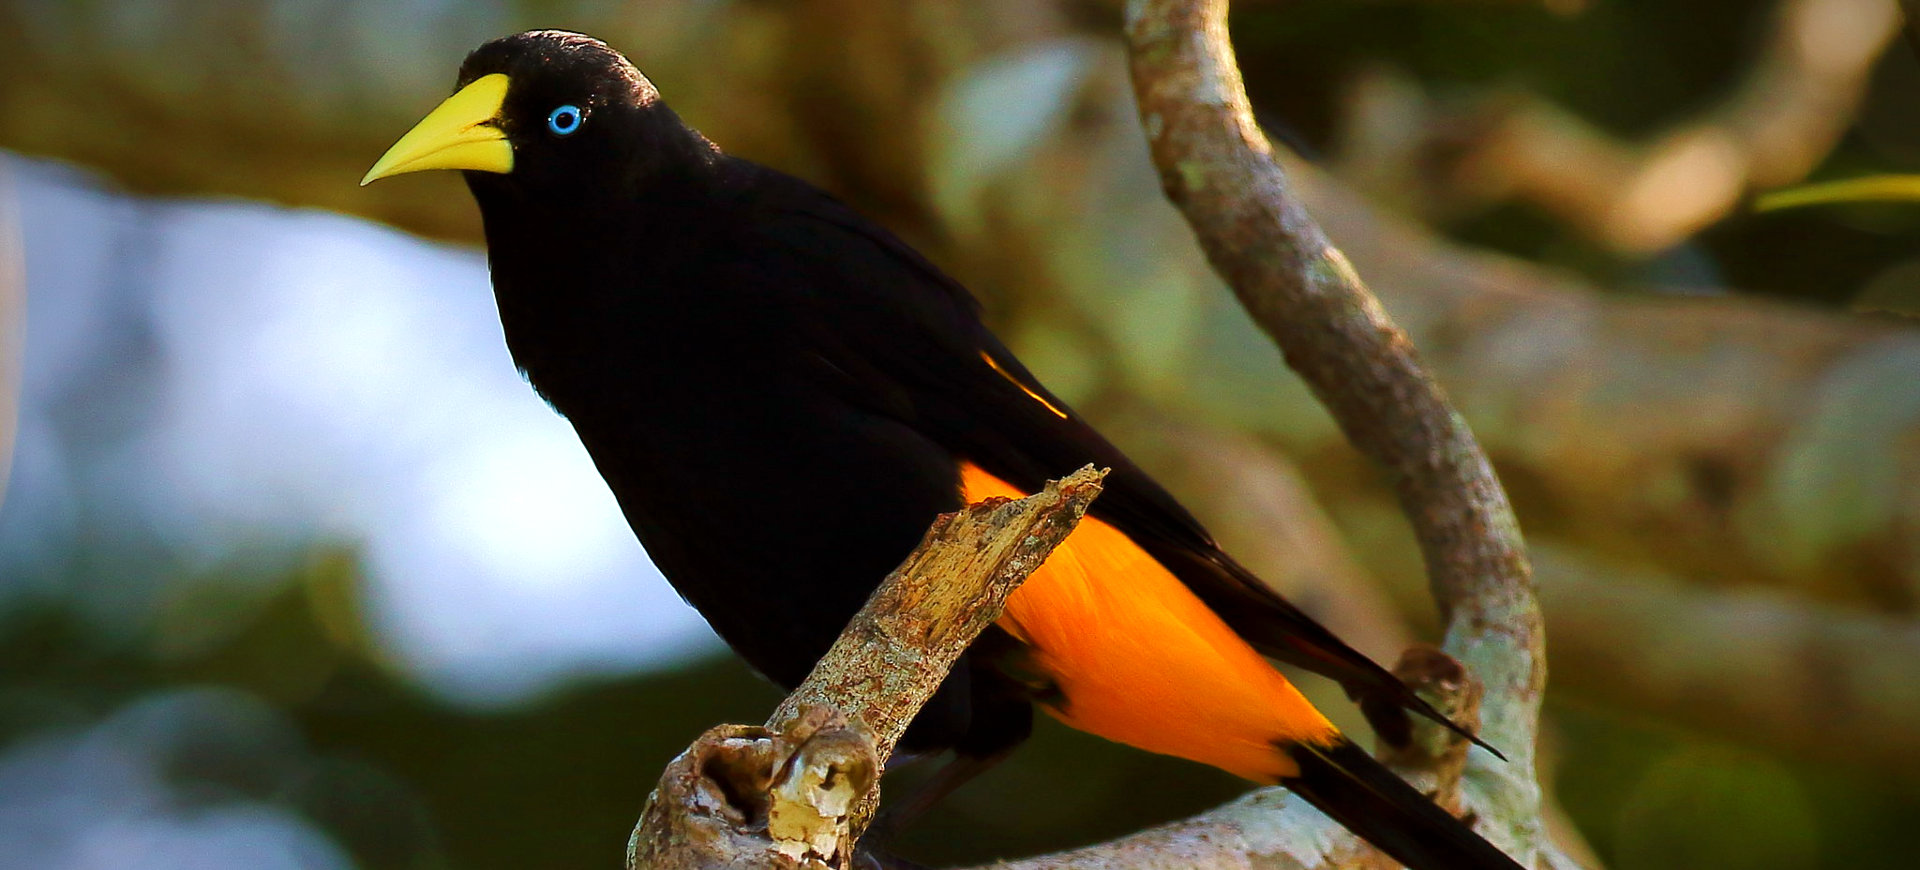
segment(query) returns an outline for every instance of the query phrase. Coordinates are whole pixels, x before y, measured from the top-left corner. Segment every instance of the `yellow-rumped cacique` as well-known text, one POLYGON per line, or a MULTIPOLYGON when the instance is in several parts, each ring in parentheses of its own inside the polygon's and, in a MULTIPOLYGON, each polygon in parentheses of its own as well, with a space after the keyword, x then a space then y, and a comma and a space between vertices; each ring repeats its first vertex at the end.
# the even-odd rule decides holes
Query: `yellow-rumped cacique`
POLYGON ((497 306, 511 357, 540 395, 571 422, 646 551, 679 593, 758 671, 785 688, 797 686, 882 579, 914 548, 937 515, 989 496, 1019 496, 1088 463, 1112 469, 1086 520, 1012 597, 1002 617, 968 651, 901 740, 905 752, 954 751, 955 783, 1007 754, 1029 735, 1035 705, 1074 728, 1289 788, 1379 848, 1416 870, 1518 865, 1350 742, 1268 660, 1286 662, 1338 681, 1389 739, 1405 739, 1408 710, 1458 729, 1388 673, 1279 596, 1226 554, 1183 507, 1034 377, 983 324, 970 293, 886 229, 807 182, 725 153, 681 121, 628 59, 601 42, 572 32, 534 31, 487 42, 465 58, 454 93, 395 144, 361 182, 424 169, 461 169, 481 212, 497 306))

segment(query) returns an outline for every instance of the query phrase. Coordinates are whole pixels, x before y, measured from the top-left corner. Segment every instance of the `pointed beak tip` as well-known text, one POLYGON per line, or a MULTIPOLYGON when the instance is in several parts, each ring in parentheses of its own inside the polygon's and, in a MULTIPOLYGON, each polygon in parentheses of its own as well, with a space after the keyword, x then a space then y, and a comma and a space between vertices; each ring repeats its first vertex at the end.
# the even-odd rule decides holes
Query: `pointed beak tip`
POLYGON ((392 175, 390 161, 383 159, 374 164, 359 181, 359 186, 364 187, 376 181, 392 175))
POLYGON ((505 74, 490 74, 471 83, 443 102, 390 147, 359 181, 361 187, 390 176, 430 169, 456 169, 503 173, 511 172, 513 162, 513 148, 495 120, 501 109, 509 83, 505 74))

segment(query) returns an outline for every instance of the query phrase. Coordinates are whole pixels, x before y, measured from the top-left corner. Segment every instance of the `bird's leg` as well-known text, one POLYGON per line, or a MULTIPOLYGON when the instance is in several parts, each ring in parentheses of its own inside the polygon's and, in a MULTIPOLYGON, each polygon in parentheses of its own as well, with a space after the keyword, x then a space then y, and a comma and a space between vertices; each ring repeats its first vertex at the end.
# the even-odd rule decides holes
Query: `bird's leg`
POLYGON ((899 801, 884 804, 865 837, 883 845, 889 843, 951 793, 1007 758, 1013 751, 1010 747, 985 756, 959 754, 899 801))

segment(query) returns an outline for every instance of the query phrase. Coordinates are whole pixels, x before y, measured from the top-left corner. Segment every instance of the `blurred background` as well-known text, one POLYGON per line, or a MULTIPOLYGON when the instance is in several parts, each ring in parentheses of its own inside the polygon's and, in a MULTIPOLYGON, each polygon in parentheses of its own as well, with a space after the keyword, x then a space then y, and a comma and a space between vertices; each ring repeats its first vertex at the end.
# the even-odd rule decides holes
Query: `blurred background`
MULTIPOLYGON (((501 344, 470 199, 452 173, 354 185, 385 147, 447 93, 464 52, 486 39, 539 25, 593 32, 632 56, 685 118, 729 150, 804 175, 881 219, 967 283, 1028 365, 1170 485, 1242 559, 1381 661, 1436 631, 1419 559, 1391 498, 1209 272, 1149 168, 1125 78, 1117 0, 658 0, 646 2, 0 1, 0 334, 0 574, 0 870, 612 867, 662 765, 709 724, 762 721, 778 695, 731 659, 650 567, 569 430, 520 382, 501 344)), ((1920 206, 1878 205, 1753 214, 1755 192, 1807 180, 1920 170, 1920 70, 1892 0, 1252 0, 1237 4, 1232 28, 1255 107, 1276 138, 1295 146, 1298 190, 1420 347, 1497 462, 1527 530, 1547 610, 1551 672, 1541 768, 1562 840, 1620 868, 1908 867, 1920 804, 1920 381, 1920 206)), ((1043 724, 1031 747, 952 798, 902 848, 927 863, 976 862, 1090 842, 1216 804, 1244 787, 1222 775, 1043 724)), ((1308 684, 1349 729, 1363 727, 1324 683, 1308 684)))

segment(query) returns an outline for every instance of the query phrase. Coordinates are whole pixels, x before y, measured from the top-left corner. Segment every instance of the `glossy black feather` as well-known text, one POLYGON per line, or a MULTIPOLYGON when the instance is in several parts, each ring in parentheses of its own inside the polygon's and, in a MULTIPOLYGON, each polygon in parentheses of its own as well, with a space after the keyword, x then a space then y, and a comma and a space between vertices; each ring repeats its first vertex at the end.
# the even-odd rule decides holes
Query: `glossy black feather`
POLYGON ((1234 561, 1177 501, 1043 385, 981 324, 972 298, 958 285, 891 234, 805 183, 765 171, 759 187, 784 203, 755 229, 755 239, 783 265, 801 264, 821 328, 815 338, 850 399, 922 429, 955 453, 1028 492, 1089 462, 1113 469, 1091 513, 1118 527, 1170 569, 1262 653, 1337 680, 1355 697, 1373 701, 1371 716, 1387 738, 1405 742, 1404 708, 1426 716, 1485 746, 1473 734, 1447 719, 1376 663, 1356 651, 1234 561), (1008 375, 1047 400, 1043 404, 1007 380, 1008 375), (994 357, 1000 372, 979 358, 982 351, 994 357))
POLYGON ((1353 744, 1343 741, 1327 748, 1295 743, 1284 750, 1298 763, 1301 773, 1282 782, 1318 809, 1409 868, 1522 870, 1520 865, 1353 744))
MULTIPOLYGON (((797 685, 876 585, 914 546, 937 513, 959 508, 958 466, 967 461, 1028 490, 1090 462, 1113 469, 1092 511, 1149 550, 1262 652, 1333 677, 1359 697, 1439 717, 1387 674, 1234 564, 1177 502, 1034 378, 982 324, 972 296, 895 236, 807 183, 722 153, 679 121, 624 58, 583 37, 548 32, 508 38, 476 50, 462 71, 462 83, 498 71, 513 81, 505 111, 516 162, 510 175, 469 172, 468 183, 481 207, 497 299, 508 346, 535 389, 570 420, 651 557, 677 589, 744 658, 783 687, 797 685), (562 103, 586 107, 587 118, 578 134, 556 139, 527 121, 562 103)), ((973 648, 915 724, 904 746, 990 757, 1025 738, 1034 688, 1018 670, 1019 644, 992 630, 973 648)))

